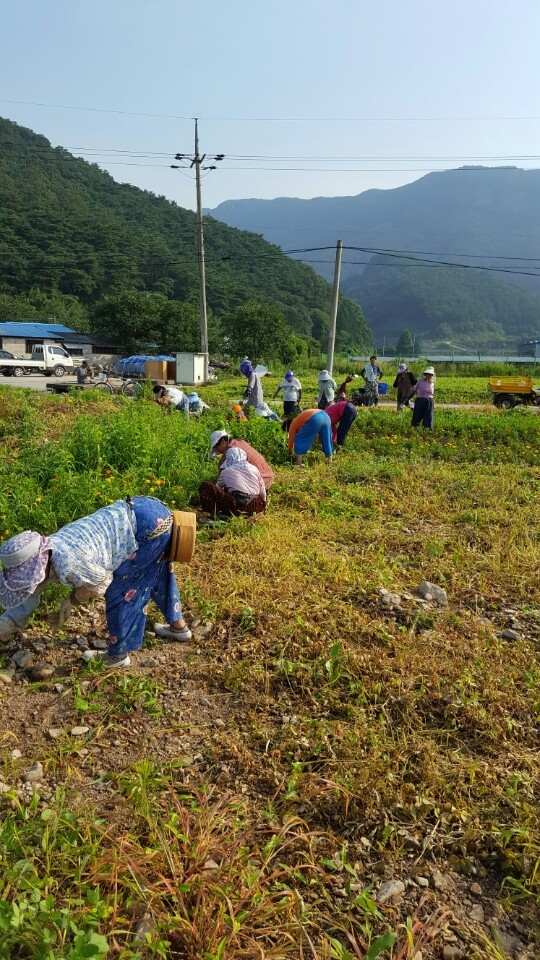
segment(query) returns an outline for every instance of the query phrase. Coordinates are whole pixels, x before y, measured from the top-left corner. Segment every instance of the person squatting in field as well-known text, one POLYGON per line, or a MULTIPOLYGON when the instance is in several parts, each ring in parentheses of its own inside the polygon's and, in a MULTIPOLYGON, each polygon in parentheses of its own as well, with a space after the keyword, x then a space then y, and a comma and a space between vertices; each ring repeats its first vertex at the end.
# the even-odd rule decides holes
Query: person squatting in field
MULTIPOLYGON (((210 436, 210 457, 219 459, 219 467, 220 475, 226 464, 226 457, 229 450, 236 449, 242 450, 246 457, 247 463, 256 468, 262 479, 266 493, 274 481, 274 473, 263 456, 244 440, 234 439, 224 430, 216 430, 210 436)), ((219 485, 219 478, 215 484, 208 481, 202 482, 198 490, 202 509, 214 515, 218 513, 231 514, 232 504, 226 492, 219 485)), ((264 509, 266 502, 266 495, 261 502, 252 503, 250 512, 260 512, 264 509)), ((240 512, 238 506, 235 501, 234 508, 235 513, 240 512)))
POLYGON ((6 608, 0 619, 0 638, 21 631, 40 603, 42 589, 48 581, 73 587, 70 597, 62 603, 57 623, 62 626, 74 606, 97 597, 104 597, 109 640, 108 652, 86 651, 85 658, 99 660, 103 666, 124 667, 130 664, 130 653, 142 647, 148 602, 153 599, 166 620, 166 624, 154 624, 157 636, 171 640, 188 641, 192 636, 183 618, 180 597, 174 573, 174 564, 168 561, 173 519, 169 508, 157 499, 142 496, 117 501, 63 527, 48 537, 34 531, 25 531, 0 544, 0 604, 6 608))
POLYGON ((266 505, 266 488, 260 472, 257 467, 248 462, 246 452, 238 447, 228 446, 216 485, 206 481, 200 485, 199 492, 202 508, 207 512, 215 516, 222 515, 226 517, 243 514, 251 515, 262 512, 266 505))
POLYGON ((354 420, 357 415, 357 411, 354 405, 347 401, 338 401, 328 406, 325 411, 330 419, 332 427, 332 440, 335 445, 340 448, 344 445, 346 438, 354 420))
POLYGON ((410 400, 414 395, 414 388, 417 382, 416 376, 410 371, 406 363, 399 363, 397 374, 392 388, 397 389, 397 410, 401 411, 404 406, 410 407, 410 400))
POLYGON ((291 423, 289 431, 288 444, 289 450, 294 451, 296 458, 296 466, 302 466, 303 457, 309 450, 318 436, 324 453, 328 460, 332 461, 333 452, 332 441, 332 425, 329 415, 325 410, 315 409, 308 409, 299 414, 291 423))
POLYGON ((416 428, 421 424, 428 429, 432 429, 434 422, 434 389, 435 371, 433 367, 429 366, 423 372, 421 377, 416 384, 413 390, 416 395, 413 412, 412 421, 412 426, 416 428))

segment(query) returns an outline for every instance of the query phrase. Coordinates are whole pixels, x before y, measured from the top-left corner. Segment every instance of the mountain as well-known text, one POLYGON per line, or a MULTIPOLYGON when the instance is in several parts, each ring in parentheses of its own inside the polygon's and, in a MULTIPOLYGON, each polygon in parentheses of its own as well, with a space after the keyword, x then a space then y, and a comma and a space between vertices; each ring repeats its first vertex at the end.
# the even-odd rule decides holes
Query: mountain
MULTIPOLYGON (((230 225, 254 231, 286 250, 300 251, 290 255, 308 260, 326 279, 332 279, 332 250, 314 251, 316 247, 334 247, 339 237, 347 248, 343 253, 342 288, 361 305, 378 338, 396 329, 396 316, 406 315, 411 329, 429 340, 446 339, 443 334, 455 336, 488 313, 490 331, 508 337, 540 336, 540 177, 540 170, 470 167, 428 174, 415 182, 391 190, 370 190, 353 197, 226 201, 210 213, 230 225), (421 268, 425 259, 517 271, 526 274, 464 270, 441 266, 421 268), (390 252, 408 254, 414 259, 405 261, 383 256, 390 252), (440 321, 443 290, 448 308, 440 321), (531 293, 525 297, 520 287, 531 293)), ((475 330, 463 334, 471 346, 475 340, 475 330)))
MULTIPOLYGON (((198 270, 195 214, 163 198, 129 185, 116 183, 108 173, 60 148, 52 148, 47 139, 8 120, 0 119, 0 299, 4 298, 4 313, 18 296, 20 305, 42 299, 44 303, 68 304, 91 316, 93 307, 106 298, 129 290, 162 295, 171 300, 194 305, 198 303, 198 270)), ((205 222, 207 300, 210 311, 218 318, 232 313, 247 301, 278 304, 294 333, 324 340, 331 295, 329 284, 305 264, 293 261, 257 235, 233 229, 214 219, 205 222)), ((343 296, 338 315, 338 342, 365 348, 371 345, 372 337, 359 306, 343 296)))

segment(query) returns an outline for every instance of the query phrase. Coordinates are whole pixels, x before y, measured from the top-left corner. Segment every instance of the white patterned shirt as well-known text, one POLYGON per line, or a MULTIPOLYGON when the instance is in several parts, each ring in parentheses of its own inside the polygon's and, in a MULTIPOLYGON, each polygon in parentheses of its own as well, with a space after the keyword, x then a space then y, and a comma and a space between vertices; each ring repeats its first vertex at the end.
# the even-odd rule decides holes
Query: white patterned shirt
POLYGON ((103 594, 112 581, 114 571, 138 549, 136 538, 136 519, 133 511, 125 500, 119 500, 87 516, 75 521, 61 528, 57 533, 50 536, 52 547, 51 569, 57 579, 62 583, 76 588, 86 586, 97 588, 94 593, 103 594))

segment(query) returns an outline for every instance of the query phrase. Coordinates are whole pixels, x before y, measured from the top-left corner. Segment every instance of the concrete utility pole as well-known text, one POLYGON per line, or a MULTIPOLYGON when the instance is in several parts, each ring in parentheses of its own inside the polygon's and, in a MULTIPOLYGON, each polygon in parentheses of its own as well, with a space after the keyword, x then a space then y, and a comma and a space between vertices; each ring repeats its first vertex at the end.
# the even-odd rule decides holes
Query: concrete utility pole
POLYGON ((329 332, 326 367, 329 373, 332 374, 333 366, 336 329, 337 312, 338 308, 340 275, 342 248, 342 240, 338 240, 336 250, 336 257, 332 296, 332 301, 329 332))
POLYGON ((197 245, 199 269, 199 293, 200 315, 201 345, 201 352, 204 356, 204 381, 208 380, 209 369, 208 334, 205 275, 204 237, 203 228, 201 189, 201 165, 205 155, 199 157, 198 119, 195 117, 195 151, 193 165, 195 166, 196 184, 197 218, 197 245))
POLYGON ((197 249, 199 269, 199 292, 201 343, 201 352, 204 356, 204 380, 208 379, 209 358, 208 353, 208 338, 205 271, 205 259, 201 191, 201 169, 205 171, 215 171, 217 168, 216 164, 224 159, 224 154, 209 158, 213 163, 203 166, 206 154, 199 156, 198 119, 194 117, 195 127, 195 155, 180 153, 175 154, 175 160, 182 162, 175 164, 171 164, 171 168, 176 170, 183 169, 195 169, 197 212, 197 249))

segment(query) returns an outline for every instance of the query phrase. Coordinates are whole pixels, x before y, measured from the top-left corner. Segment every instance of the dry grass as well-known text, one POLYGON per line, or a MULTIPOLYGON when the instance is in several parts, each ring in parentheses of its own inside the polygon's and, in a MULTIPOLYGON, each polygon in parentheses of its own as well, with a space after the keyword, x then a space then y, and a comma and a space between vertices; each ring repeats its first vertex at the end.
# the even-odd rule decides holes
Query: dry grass
MULTIPOLYGON (((424 456, 375 456, 371 438, 359 430, 330 467, 317 454, 303 471, 279 466, 267 514, 253 523, 241 519, 201 531, 194 564, 182 574, 182 593, 189 611, 216 619, 216 631, 202 648, 191 647, 182 663, 182 679, 226 704, 227 728, 214 730, 204 743, 205 767, 186 784, 181 766, 165 769, 152 760, 152 730, 174 726, 172 718, 143 720, 144 745, 134 738, 132 766, 116 778, 116 808, 106 823, 91 826, 95 845, 84 866, 82 883, 98 890, 109 912, 99 920, 115 956, 139 957, 129 937, 139 911, 151 917, 151 941, 139 956, 181 958, 287 957, 344 960, 380 955, 394 960, 439 957, 444 934, 457 931, 475 960, 499 960, 504 954, 487 926, 483 933, 437 894, 408 887, 405 905, 378 907, 368 891, 389 874, 409 880, 437 865, 466 879, 481 873, 494 898, 532 927, 538 919, 540 878, 538 721, 540 676, 539 513, 540 468, 525 462, 483 464, 481 444, 474 462, 441 462, 426 443, 424 456), (446 609, 418 605, 412 594, 424 577, 445 587, 450 601, 446 609), (406 595, 397 613, 382 607, 380 587, 406 595), (508 621, 507 607, 515 610, 521 639, 509 642, 500 636, 508 621)), ((70 881, 60 862, 55 888, 67 896, 70 881)), ((73 917, 88 917, 88 907, 72 906, 73 917)), ((467 443, 465 426, 455 446, 467 443)))

